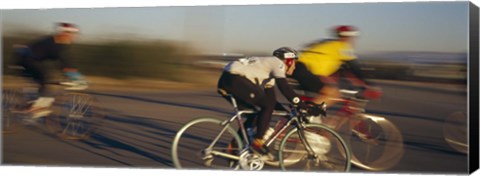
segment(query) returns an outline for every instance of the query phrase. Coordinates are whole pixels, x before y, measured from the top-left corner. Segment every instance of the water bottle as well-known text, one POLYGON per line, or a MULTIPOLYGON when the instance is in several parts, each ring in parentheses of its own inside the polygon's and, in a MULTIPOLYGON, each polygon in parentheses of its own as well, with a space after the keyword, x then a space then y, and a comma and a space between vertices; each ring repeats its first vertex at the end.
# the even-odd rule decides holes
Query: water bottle
POLYGON ((263 137, 264 142, 265 141, 269 139, 274 132, 275 130, 271 127, 269 127, 267 131, 265 133, 263 137))

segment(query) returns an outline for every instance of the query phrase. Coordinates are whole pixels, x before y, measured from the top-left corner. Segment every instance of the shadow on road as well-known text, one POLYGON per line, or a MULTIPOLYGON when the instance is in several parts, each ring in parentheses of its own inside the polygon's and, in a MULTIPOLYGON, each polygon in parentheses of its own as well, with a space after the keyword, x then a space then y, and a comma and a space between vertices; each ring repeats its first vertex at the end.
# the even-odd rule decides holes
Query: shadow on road
MULTIPOLYGON (((103 96, 107 96, 119 98, 127 99, 145 102, 152 103, 154 103, 162 105, 176 106, 195 109, 206 110, 220 113, 231 114, 231 111, 228 111, 223 108, 214 107, 210 106, 202 105, 187 103, 179 103, 155 99, 144 98, 140 97, 125 95, 113 94, 98 92, 90 92, 91 94, 103 96)), ((216 96, 219 97, 221 96, 216 96)))
POLYGON ((101 157, 108 159, 122 165, 138 167, 173 167, 170 157, 170 144, 177 128, 180 124, 169 121, 132 116, 107 116, 103 125, 99 130, 88 139, 76 142, 65 141, 70 145, 101 157))

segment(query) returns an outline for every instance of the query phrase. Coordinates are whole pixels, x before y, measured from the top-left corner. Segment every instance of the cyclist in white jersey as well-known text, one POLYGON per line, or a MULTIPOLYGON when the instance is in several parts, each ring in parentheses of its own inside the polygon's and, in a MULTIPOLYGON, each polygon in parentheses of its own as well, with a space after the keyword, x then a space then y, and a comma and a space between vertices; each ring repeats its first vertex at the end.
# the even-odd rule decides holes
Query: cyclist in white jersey
MULTIPOLYGON (((277 102, 275 96, 274 86, 277 85, 281 93, 293 104, 306 111, 308 107, 305 103, 304 104, 289 85, 286 78, 286 72, 292 72, 293 67, 290 61, 297 58, 297 51, 287 47, 283 47, 274 51, 274 57, 254 57, 242 58, 236 61, 230 62, 224 69, 218 83, 218 90, 221 95, 225 96, 229 93, 236 98, 240 107, 247 108, 257 107, 260 108, 256 122, 257 131, 254 137, 251 148, 258 153, 263 154, 268 153, 268 148, 264 146, 263 136, 268 128, 272 113, 277 102)), ((245 125, 252 125, 255 118, 248 118, 245 125)))

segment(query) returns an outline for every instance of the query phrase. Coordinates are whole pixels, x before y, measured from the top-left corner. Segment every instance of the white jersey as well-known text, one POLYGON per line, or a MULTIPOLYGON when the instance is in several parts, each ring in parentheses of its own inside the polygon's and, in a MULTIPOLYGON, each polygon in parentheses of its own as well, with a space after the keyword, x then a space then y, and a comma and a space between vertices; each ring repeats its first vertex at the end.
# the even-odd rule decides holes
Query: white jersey
POLYGON ((250 57, 246 58, 242 58, 236 61, 230 62, 223 70, 232 74, 244 76, 245 77, 255 84, 264 87, 272 87, 275 85, 274 78, 286 78, 285 69, 286 65, 279 59, 275 57, 250 57))

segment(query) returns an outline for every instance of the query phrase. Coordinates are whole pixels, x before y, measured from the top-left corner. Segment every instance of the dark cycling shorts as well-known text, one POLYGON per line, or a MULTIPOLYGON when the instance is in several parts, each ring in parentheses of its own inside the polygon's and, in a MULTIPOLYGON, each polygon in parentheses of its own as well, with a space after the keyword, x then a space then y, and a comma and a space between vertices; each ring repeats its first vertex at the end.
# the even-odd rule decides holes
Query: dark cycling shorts
MULTIPOLYGON (((219 93, 226 98, 224 94, 230 94, 236 98, 240 110, 241 109, 255 109, 254 106, 265 107, 269 107, 269 108, 274 106, 276 102, 274 90, 273 88, 263 89, 259 86, 252 83, 251 81, 244 77, 239 75, 235 75, 227 72, 223 72, 218 82, 219 93)), ((229 99, 226 100, 230 101, 229 99)))
POLYGON ((298 81, 302 89, 305 91, 317 93, 325 86, 320 77, 315 75, 308 70, 304 64, 300 62, 296 62, 295 67, 295 69, 291 76, 294 79, 298 81))

